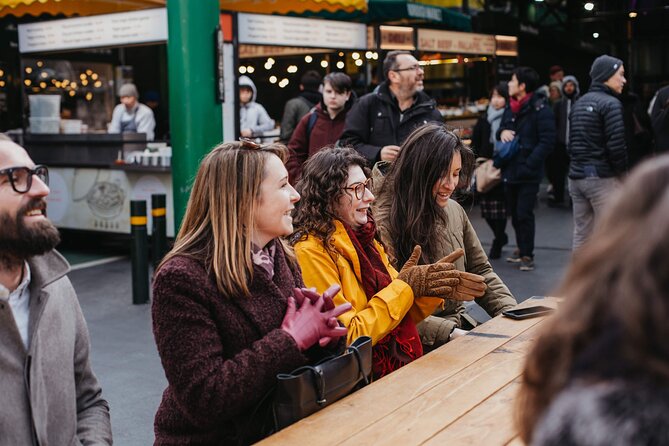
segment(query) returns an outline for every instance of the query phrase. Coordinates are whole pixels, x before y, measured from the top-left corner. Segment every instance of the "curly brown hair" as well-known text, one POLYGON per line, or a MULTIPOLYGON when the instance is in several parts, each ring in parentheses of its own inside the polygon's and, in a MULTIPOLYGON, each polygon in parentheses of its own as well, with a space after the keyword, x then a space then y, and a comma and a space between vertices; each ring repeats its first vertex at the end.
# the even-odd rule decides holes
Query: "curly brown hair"
POLYGON ((556 396, 574 379, 583 379, 594 382, 617 379, 669 384, 669 273, 669 227, 666 222, 669 211, 669 154, 645 162, 632 172, 609 205, 588 242, 577 251, 556 294, 566 299, 554 317, 543 324, 542 331, 527 358, 516 408, 516 417, 521 438, 530 445, 535 426, 556 396))
POLYGON ((322 149, 305 162, 301 180, 297 183, 296 189, 302 198, 296 203, 294 218, 295 232, 290 238, 292 245, 312 234, 322 241, 323 245, 330 249, 330 240, 335 228, 333 220, 338 218, 334 211, 334 205, 344 193, 344 188, 348 179, 348 171, 350 166, 357 165, 361 167, 368 178, 370 174, 365 158, 352 148, 348 147, 334 147, 330 146, 322 149))

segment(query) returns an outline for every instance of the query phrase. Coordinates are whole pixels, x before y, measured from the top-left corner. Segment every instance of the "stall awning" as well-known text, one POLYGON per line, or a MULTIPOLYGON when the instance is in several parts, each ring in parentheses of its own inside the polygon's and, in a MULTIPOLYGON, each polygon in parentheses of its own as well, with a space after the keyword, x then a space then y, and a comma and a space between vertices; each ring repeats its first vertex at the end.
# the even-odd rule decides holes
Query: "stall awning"
POLYGON ((281 0, 269 1, 247 0, 220 0, 221 10, 263 14, 294 15, 304 17, 317 17, 329 19, 364 19, 367 9, 367 0, 281 0))
POLYGON ((0 0, 0 17, 11 15, 18 17, 26 15, 38 16, 42 14, 57 15, 61 14, 67 16, 85 16, 111 13, 132 11, 165 6, 165 0, 125 0, 121 1, 117 0, 0 0))
POLYGON ((367 21, 371 23, 395 23, 399 24, 404 23, 408 24, 417 22, 441 24, 446 29, 452 30, 471 31, 471 19, 469 16, 448 8, 433 6, 426 1, 394 0, 369 0, 368 4, 367 21))

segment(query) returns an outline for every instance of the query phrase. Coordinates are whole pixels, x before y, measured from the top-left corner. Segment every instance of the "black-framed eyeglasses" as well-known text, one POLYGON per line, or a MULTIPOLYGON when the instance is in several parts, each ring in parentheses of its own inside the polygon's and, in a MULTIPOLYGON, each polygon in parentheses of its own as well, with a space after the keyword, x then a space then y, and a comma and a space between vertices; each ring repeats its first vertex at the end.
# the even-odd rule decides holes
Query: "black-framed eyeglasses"
POLYGON ((33 169, 26 167, 11 167, 6 169, 0 170, 0 175, 6 175, 14 191, 21 194, 26 193, 31 189, 33 176, 36 175, 42 182, 48 186, 49 181, 48 168, 43 165, 38 165, 33 169))
POLYGON ((255 150, 259 150, 263 148, 264 147, 260 144, 259 144, 252 139, 244 137, 240 137, 239 140, 243 149, 244 148, 255 150))
POLYGON ((364 182, 353 183, 349 186, 342 188, 345 190, 353 190, 356 198, 359 200, 363 199, 365 193, 365 189, 369 189, 370 191, 373 187, 373 178, 371 177, 364 182))
POLYGON ((411 66, 399 69, 394 69, 391 71, 399 72, 412 70, 415 71, 423 70, 423 68, 420 64, 416 64, 411 66))

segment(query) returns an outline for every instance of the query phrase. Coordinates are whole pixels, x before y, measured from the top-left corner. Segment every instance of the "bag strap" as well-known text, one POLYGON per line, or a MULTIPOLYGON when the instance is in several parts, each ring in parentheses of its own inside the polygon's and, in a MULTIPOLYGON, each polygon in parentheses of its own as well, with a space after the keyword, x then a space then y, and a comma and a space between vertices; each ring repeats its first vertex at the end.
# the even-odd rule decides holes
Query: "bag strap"
POLYGON ((351 352, 355 355, 358 365, 359 374, 361 374, 363 378, 365 386, 369 384, 369 380, 367 376, 364 372, 362 365, 362 361, 361 354, 359 350, 357 345, 352 345, 347 348, 347 350, 351 352))

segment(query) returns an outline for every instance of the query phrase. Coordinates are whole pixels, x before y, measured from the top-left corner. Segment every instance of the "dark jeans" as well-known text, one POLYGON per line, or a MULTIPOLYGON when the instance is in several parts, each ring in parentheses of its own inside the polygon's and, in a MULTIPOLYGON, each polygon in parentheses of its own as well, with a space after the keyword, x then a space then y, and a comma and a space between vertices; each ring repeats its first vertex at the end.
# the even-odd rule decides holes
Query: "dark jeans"
POLYGON ((511 215, 512 223, 515 233, 518 247, 521 257, 526 256, 533 257, 535 230, 535 222, 534 209, 539 188, 539 183, 518 183, 512 184, 506 183, 505 188, 507 203, 507 208, 511 215))
POLYGON ((547 158, 545 163, 546 169, 546 175, 550 183, 553 187, 553 195, 556 202, 561 203, 563 202, 565 193, 565 182, 569 165, 569 158, 566 151, 565 145, 557 143, 555 148, 547 158))

